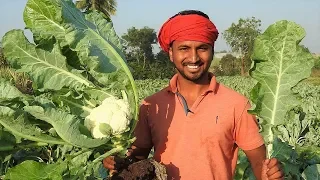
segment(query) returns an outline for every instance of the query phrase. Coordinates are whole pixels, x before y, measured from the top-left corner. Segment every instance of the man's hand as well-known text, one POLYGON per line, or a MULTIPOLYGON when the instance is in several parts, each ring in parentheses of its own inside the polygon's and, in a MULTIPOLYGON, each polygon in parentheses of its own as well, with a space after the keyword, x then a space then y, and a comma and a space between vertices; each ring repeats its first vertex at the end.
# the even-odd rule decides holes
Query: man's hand
MULTIPOLYGON (((107 169, 109 170, 110 174, 111 175, 115 174, 119 168, 120 168, 122 163, 124 163, 125 160, 122 158, 115 156, 108 156, 110 157, 106 157, 103 161, 103 166, 107 169)), ((127 158, 128 157, 132 155, 132 149, 128 149, 128 150, 126 154, 127 158)))
POLYGON ((127 164, 135 162, 139 160, 146 159, 148 156, 151 150, 151 148, 139 148, 135 146, 131 146, 133 147, 129 148, 126 154, 126 157, 128 158, 123 158, 116 156, 112 156, 106 157, 103 161, 103 166, 107 169, 109 170, 109 174, 112 175, 118 172, 117 171, 117 170, 121 170, 123 167, 123 165, 127 165, 127 164))
POLYGON ((106 157, 103 161, 103 166, 107 169, 109 170, 111 175, 115 173, 116 172, 115 168, 115 164, 116 164, 114 157, 115 158, 114 156, 108 156, 110 157, 106 157))
POLYGON ((273 159, 268 159, 264 160, 261 173, 262 173, 261 176, 262 180, 283 180, 284 178, 284 174, 281 168, 280 162, 275 158, 271 158, 273 159))

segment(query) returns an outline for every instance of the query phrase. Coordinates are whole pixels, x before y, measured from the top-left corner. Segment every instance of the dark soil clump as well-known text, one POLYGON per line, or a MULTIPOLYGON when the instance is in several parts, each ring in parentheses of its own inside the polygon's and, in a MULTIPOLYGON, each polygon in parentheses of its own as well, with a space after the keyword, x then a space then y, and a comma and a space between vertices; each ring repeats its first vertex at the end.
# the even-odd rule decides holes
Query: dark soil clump
POLYGON ((165 167, 152 159, 144 159, 146 160, 141 160, 133 163, 122 169, 111 177, 110 180, 167 180, 167 177, 165 167))

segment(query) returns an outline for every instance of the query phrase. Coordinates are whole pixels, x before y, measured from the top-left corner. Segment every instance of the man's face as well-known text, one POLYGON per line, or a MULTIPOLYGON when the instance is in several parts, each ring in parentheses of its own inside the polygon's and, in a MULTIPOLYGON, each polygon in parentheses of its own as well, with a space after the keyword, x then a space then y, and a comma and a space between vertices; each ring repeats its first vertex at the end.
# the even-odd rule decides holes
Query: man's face
POLYGON ((174 41, 171 48, 170 47, 169 53, 170 59, 174 64, 179 73, 186 79, 191 81, 196 82, 200 80, 205 76, 206 76, 212 60, 213 58, 213 49, 211 45, 202 42, 196 41, 174 41))

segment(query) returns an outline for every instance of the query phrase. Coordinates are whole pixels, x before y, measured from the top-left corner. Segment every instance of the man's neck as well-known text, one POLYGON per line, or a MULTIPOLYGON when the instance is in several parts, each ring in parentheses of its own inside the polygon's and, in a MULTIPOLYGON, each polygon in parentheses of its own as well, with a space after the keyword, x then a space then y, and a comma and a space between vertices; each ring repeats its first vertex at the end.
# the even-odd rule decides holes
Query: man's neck
POLYGON ((177 86, 180 93, 185 96, 197 97, 199 96, 207 90, 210 84, 210 80, 209 75, 207 72, 202 78, 195 82, 187 80, 179 74, 178 75, 177 86))

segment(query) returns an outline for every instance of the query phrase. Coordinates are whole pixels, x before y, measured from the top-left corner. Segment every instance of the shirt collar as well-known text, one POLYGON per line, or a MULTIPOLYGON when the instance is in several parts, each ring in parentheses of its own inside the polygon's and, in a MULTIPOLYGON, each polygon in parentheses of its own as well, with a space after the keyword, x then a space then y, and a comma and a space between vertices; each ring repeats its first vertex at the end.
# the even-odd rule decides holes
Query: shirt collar
MULTIPOLYGON (((168 92, 177 93, 178 91, 177 84, 178 74, 175 74, 170 80, 169 85, 167 90, 168 92)), ((210 92, 215 92, 217 85, 216 77, 212 74, 214 73, 209 73, 209 78, 211 78, 209 87, 208 88, 202 95, 204 95, 210 92)))

